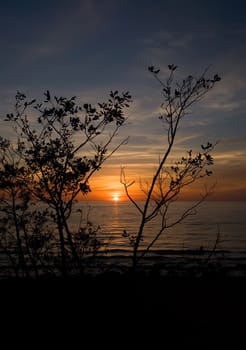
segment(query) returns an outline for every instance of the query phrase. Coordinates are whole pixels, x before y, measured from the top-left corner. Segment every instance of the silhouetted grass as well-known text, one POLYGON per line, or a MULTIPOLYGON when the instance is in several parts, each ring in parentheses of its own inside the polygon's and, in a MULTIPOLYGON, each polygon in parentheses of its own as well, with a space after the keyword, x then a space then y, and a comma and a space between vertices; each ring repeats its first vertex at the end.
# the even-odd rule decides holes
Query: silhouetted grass
POLYGON ((215 344, 219 346, 230 343, 236 346, 244 337, 246 306, 246 287, 244 278, 208 276, 202 278, 146 276, 145 274, 131 274, 106 273, 96 276, 88 276, 76 278, 47 278, 43 280, 24 279, 4 280, 0 281, 1 299, 5 304, 5 312, 1 315, 6 324, 17 317, 26 319, 25 326, 28 333, 33 332, 38 334, 41 339, 49 333, 59 341, 70 338, 70 346, 77 340, 84 344, 85 339, 89 340, 95 345, 112 344, 123 344, 129 346, 129 342, 148 345, 155 349, 158 344, 162 344, 161 349, 170 342, 174 345, 195 345, 199 348, 209 348, 215 344), (60 333, 56 333, 57 326, 60 333))

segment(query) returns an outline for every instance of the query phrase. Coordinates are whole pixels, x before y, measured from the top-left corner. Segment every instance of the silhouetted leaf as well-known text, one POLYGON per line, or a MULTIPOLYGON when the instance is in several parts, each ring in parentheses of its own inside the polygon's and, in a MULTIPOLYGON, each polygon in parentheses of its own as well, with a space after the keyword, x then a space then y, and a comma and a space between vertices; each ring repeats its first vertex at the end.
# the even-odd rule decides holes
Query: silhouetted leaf
POLYGON ((44 95, 46 98, 45 102, 49 102, 51 98, 50 93, 48 90, 44 93, 44 95))

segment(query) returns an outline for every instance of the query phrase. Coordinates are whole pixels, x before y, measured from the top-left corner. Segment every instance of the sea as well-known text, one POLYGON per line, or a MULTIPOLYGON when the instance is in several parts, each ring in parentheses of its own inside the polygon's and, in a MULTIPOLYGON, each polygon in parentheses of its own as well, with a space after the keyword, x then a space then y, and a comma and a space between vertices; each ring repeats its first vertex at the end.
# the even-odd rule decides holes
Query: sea
MULTIPOLYGON (((145 267, 158 266, 164 274, 172 270, 180 270, 182 266, 185 270, 190 265, 194 271, 194 263, 198 268, 212 264, 218 268, 227 269, 227 273, 235 275, 246 275, 246 201, 204 201, 193 211, 181 221, 182 215, 195 205, 195 202, 176 201, 171 204, 165 218, 165 224, 170 227, 165 229, 150 249, 145 250, 155 238, 161 228, 163 217, 159 215, 145 225, 142 239, 139 248, 139 255, 144 254, 138 263, 145 267)), ((100 243, 100 248, 97 252, 93 263, 97 270, 114 266, 121 269, 128 269, 132 262, 133 248, 130 238, 137 235, 141 219, 141 214, 131 202, 123 201, 78 201, 75 206, 69 222, 73 231, 78 233, 80 226, 85 227, 92 232, 96 232, 96 236, 100 243)), ((0 253, 1 260, 0 265, 5 267, 5 259, 4 254, 0 253)), ((143 208, 144 202, 137 202, 138 208, 143 208)))
MULTIPOLYGON (((229 266, 236 274, 236 270, 246 270, 246 202, 242 201, 204 201, 183 220, 172 226, 173 223, 177 222, 181 218, 183 213, 194 206, 196 202, 186 201, 176 201, 171 205, 166 217, 166 224, 171 227, 166 229, 152 247, 145 255, 145 263, 152 262, 166 262, 168 258, 172 257, 173 261, 177 258, 188 258, 194 261, 195 257, 200 257, 204 261, 208 260, 219 262, 224 266, 229 266)), ((98 235, 105 244, 105 256, 115 258, 115 261, 125 258, 125 261, 132 256, 132 245, 128 238, 137 234, 141 218, 141 214, 131 202, 115 202, 92 201, 88 202, 81 202, 77 204, 81 209, 83 214, 95 229, 98 228, 98 235)), ((143 252, 159 231, 162 219, 161 215, 157 217, 145 225, 144 235, 140 245, 140 250, 143 252)), ((73 220, 74 228, 78 224, 78 220, 74 216, 73 220)), ((144 203, 138 202, 139 207, 142 207, 144 203)))

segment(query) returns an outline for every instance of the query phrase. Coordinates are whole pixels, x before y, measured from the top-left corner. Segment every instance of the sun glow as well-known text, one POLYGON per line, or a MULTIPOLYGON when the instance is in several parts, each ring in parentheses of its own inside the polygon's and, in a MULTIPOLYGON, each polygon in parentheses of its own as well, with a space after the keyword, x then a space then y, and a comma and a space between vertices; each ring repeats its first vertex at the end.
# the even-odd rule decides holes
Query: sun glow
POLYGON ((119 196, 117 195, 113 195, 112 198, 114 202, 118 202, 119 200, 119 196))

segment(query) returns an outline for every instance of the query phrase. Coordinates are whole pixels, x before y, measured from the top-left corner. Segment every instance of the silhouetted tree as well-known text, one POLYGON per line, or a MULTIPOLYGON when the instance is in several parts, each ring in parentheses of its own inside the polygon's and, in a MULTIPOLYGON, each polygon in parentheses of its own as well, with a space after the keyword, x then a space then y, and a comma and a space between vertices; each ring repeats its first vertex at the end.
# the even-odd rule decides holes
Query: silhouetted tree
POLYGON ((28 201, 28 195, 29 197, 28 189, 25 189, 25 183, 28 183, 24 180, 27 175, 26 169, 22 166, 20 166, 20 158, 14 160, 14 156, 13 149, 9 141, 0 137, 0 180, 1 198, 0 202, 1 216, 1 244, 12 258, 11 261, 14 262, 16 276, 19 272, 19 269, 28 275, 28 271, 26 267, 26 263, 24 255, 24 250, 22 241, 20 219, 23 211, 28 201), (16 245, 13 247, 16 254, 12 255, 9 253, 11 252, 10 245, 15 241, 16 245), (10 235, 14 236, 15 240, 9 239, 10 235), (20 204, 20 198, 23 199, 20 204))
POLYGON ((211 78, 206 77, 207 70, 198 77, 190 75, 179 83, 174 80, 174 73, 178 66, 173 65, 168 65, 170 72, 169 76, 166 81, 161 80, 159 76, 160 70, 150 66, 149 70, 161 86, 164 100, 161 106, 163 113, 159 118, 165 127, 167 144, 163 144, 163 150, 159 157, 159 163, 150 183, 145 186, 140 182, 140 185, 145 197, 144 205, 140 206, 130 193, 129 188, 133 185, 135 181, 127 181, 123 167, 121 174, 121 182, 125 189, 126 194, 129 199, 134 205, 139 213, 141 218, 138 232, 134 235, 129 235, 126 230, 123 235, 128 238, 133 246, 133 269, 136 269, 138 261, 149 251, 154 244, 166 230, 178 224, 188 216, 194 213, 195 209, 208 195, 212 188, 207 189, 198 202, 189 208, 179 217, 173 220, 169 219, 170 206, 176 200, 183 189, 203 177, 210 176, 213 172, 207 168, 213 164, 213 159, 210 153, 215 146, 208 142, 206 145, 201 145, 201 150, 195 154, 192 150, 188 150, 182 158, 171 166, 168 165, 171 152, 173 148, 181 120, 187 115, 190 107, 202 99, 214 86, 221 78, 216 74, 211 78), (140 251, 140 243, 144 238, 144 230, 147 224, 158 216, 161 216, 161 221, 159 231, 155 233, 153 239, 140 251))
MULTIPOLYGON (((116 91, 110 93, 110 97, 107 102, 99 103, 95 108, 90 104, 86 104, 82 107, 76 104, 75 98, 53 97, 47 90, 44 102, 38 103, 34 100, 28 101, 25 95, 19 92, 16 95, 15 112, 7 115, 5 120, 12 124, 17 138, 12 144, 8 140, 1 138, 0 187, 2 195, 1 205, 12 203, 7 217, 11 217, 15 227, 19 260, 25 271, 25 259, 21 234, 25 236, 27 225, 23 223, 23 214, 27 212, 27 205, 36 201, 43 203, 46 207, 46 212, 41 215, 48 215, 54 222, 58 232, 60 249, 62 274, 66 276, 68 263, 73 264, 79 272, 83 273, 83 265, 81 259, 81 249, 77 250, 78 235, 74 236, 74 231, 70 228, 69 219, 76 199, 80 193, 85 194, 90 191, 89 181, 93 174, 100 169, 103 163, 123 144, 128 140, 125 139, 116 146, 112 146, 112 142, 117 134, 119 129, 125 123, 124 109, 128 107, 132 97, 126 92, 121 95, 116 91), (17 215, 17 206, 23 212, 17 215), (10 156, 5 156, 7 149, 10 156)), ((36 234, 28 248, 35 246, 34 242, 41 244, 42 232, 40 232, 40 237, 36 234)), ((35 260, 35 254, 32 253, 31 257, 35 260)), ((35 221, 39 220, 37 212, 35 221)), ((95 243, 94 234, 92 243, 95 243)), ((37 227, 32 228, 36 231, 37 227)))
POLYGON ((14 268, 16 276, 29 276, 29 270, 33 270, 38 277, 38 269, 37 264, 42 262, 43 270, 45 265, 44 257, 47 257, 47 248, 46 244, 51 238, 51 234, 49 216, 47 210, 37 209, 34 202, 30 207, 31 197, 30 186, 31 188, 29 168, 23 166, 21 158, 17 155, 13 146, 9 141, 0 137, 0 208, 1 214, 0 227, 0 246, 5 252, 9 258, 14 268))

